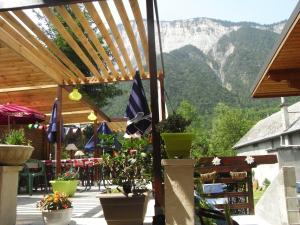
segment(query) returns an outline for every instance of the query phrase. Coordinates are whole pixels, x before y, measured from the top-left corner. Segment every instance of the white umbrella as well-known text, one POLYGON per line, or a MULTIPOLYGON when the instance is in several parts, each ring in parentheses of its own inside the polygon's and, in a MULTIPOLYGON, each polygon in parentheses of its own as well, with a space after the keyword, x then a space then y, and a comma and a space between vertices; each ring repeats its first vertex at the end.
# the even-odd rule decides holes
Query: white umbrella
POLYGON ((67 145, 65 149, 69 151, 77 151, 78 149, 75 144, 71 143, 67 145))
POLYGON ((84 156, 85 155, 83 151, 79 150, 77 152, 76 150, 75 156, 84 156))

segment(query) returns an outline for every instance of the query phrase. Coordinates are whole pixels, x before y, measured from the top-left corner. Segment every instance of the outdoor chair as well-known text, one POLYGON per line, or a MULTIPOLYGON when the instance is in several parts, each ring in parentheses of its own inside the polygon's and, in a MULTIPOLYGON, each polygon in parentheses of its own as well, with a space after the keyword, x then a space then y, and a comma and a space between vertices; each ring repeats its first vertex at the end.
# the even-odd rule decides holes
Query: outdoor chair
POLYGON ((20 177, 20 181, 23 180, 25 180, 26 186, 26 190, 29 195, 32 195, 34 181, 37 181, 41 188, 42 190, 42 186, 40 178, 42 178, 44 183, 45 184, 43 184, 46 191, 47 191, 48 184, 46 172, 44 163, 39 160, 34 159, 30 159, 24 164, 24 168, 23 169, 20 173, 19 175, 20 177))

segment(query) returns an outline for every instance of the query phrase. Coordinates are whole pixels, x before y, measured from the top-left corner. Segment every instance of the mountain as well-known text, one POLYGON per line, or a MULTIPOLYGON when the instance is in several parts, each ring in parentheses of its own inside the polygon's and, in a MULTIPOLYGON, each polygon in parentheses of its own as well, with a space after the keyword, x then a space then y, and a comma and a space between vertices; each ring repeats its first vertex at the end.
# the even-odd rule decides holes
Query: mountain
MULTIPOLYGON (((237 23, 207 18, 195 18, 195 19, 171 21, 160 21, 162 43, 165 65, 165 88, 171 101, 172 105, 176 108, 183 99, 187 100, 194 104, 202 113, 210 113, 215 105, 219 102, 224 102, 230 105, 242 107, 254 107, 278 105, 279 101, 259 100, 254 100, 250 98, 250 91, 265 60, 270 53, 284 26, 285 21, 273 24, 264 25, 250 22, 241 22, 237 23)), ((120 84, 120 87, 126 92, 123 97, 122 95, 113 100, 119 103, 117 107, 106 109, 110 115, 123 115, 129 94, 131 84, 130 83, 120 84)), ((119 26, 119 30, 132 59, 133 55, 127 35, 123 27, 119 26)), ((135 35, 138 36, 136 24, 132 22, 132 25, 135 35)), ((145 90, 150 89, 147 80, 145 83, 145 90)), ((140 43, 138 43, 141 51, 143 51, 140 43)))

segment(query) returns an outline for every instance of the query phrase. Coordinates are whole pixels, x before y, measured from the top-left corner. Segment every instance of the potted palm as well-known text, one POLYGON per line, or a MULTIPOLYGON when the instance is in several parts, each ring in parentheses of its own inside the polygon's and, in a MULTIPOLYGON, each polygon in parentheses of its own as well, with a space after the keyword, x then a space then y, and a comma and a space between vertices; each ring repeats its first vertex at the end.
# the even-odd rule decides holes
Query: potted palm
POLYGON ((31 145, 31 142, 29 141, 25 138, 25 134, 23 129, 15 130, 13 129, 5 136, 4 140, 4 144, 0 144, 0 165, 7 166, 16 166, 21 165, 27 161, 31 156, 32 153, 34 149, 31 145))
POLYGON ((76 191, 78 183, 79 183, 79 173, 73 168, 70 169, 70 170, 57 177, 55 180, 51 180, 50 183, 51 183, 53 192, 58 192, 63 193, 67 196, 73 196, 76 191))
POLYGON ((191 121, 187 120, 180 115, 175 113, 171 115, 166 119, 161 121, 157 126, 157 131, 161 133, 161 136, 164 142, 168 158, 189 158, 190 156, 190 151, 192 143, 193 138, 193 134, 191 133, 187 133, 186 131, 186 127, 190 125, 191 121))
POLYGON ((45 196, 38 202, 37 203, 37 207, 41 209, 42 213, 43 220, 46 225, 68 225, 71 220, 73 207, 71 202, 64 193, 56 192, 54 194, 50 194, 45 196))
POLYGON ((111 180, 113 184, 117 186, 116 191, 112 191, 112 193, 101 194, 98 196, 103 209, 105 219, 108 225, 122 224, 123 225, 140 225, 143 223, 148 201, 148 194, 147 185, 151 180, 151 154, 149 154, 143 149, 147 143, 147 141, 143 139, 124 139, 121 143, 122 149, 112 155, 107 153, 103 155, 103 165, 105 169, 107 177, 105 178, 111 180))

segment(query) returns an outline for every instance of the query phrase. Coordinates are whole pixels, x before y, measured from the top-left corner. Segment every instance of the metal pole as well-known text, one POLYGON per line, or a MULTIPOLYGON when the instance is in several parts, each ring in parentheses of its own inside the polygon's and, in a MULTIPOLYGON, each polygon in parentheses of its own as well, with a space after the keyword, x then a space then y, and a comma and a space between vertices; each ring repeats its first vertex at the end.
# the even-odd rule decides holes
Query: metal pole
POLYGON ((154 185, 155 211, 155 215, 153 218, 153 225, 158 225, 164 224, 163 207, 162 177, 161 170, 161 161, 160 138, 160 134, 155 130, 156 125, 159 121, 159 106, 158 102, 157 71, 156 57, 155 44, 155 40, 154 17, 154 4, 153 0, 146 0, 147 12, 147 18, 148 38, 149 60, 150 85, 151 100, 152 122, 152 133, 153 155, 153 163, 154 185))

